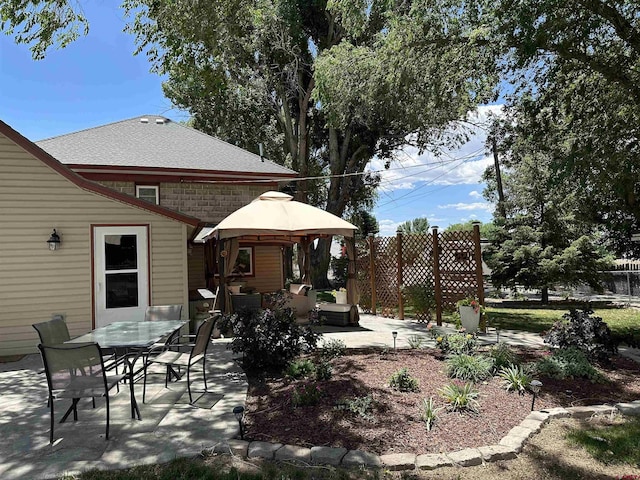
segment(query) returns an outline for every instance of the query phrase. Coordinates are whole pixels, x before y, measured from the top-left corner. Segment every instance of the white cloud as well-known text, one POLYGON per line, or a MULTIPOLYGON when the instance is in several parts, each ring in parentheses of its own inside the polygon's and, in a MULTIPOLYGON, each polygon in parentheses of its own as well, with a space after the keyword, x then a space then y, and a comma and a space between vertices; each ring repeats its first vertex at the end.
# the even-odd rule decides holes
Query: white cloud
POLYGON ((476 202, 468 203, 460 202, 453 204, 439 205, 438 208, 443 209, 452 209, 466 211, 480 210, 484 210, 489 212, 493 211, 494 207, 491 203, 481 202, 476 202))
POLYGON ((404 221, 397 222, 389 219, 385 219, 383 220, 379 220, 378 222, 380 230, 378 234, 380 236, 391 236, 396 234, 397 229, 404 221))
POLYGON ((444 185, 476 184, 482 181, 481 177, 487 167, 494 162, 485 147, 486 129, 492 116, 500 116, 502 109, 501 105, 481 106, 477 111, 470 113, 467 118, 467 122, 461 122, 451 127, 451 133, 464 131, 468 137, 468 141, 456 148, 441 151, 439 156, 431 152, 420 152, 414 147, 406 146, 397 151, 397 159, 391 162, 389 171, 384 169, 384 162, 378 159, 373 159, 369 165, 369 169, 381 172, 382 181, 380 187, 381 192, 388 191, 412 189, 425 184, 444 185))
POLYGON ((483 198, 481 193, 477 191, 474 190, 469 193, 469 195, 470 197, 475 198, 483 198))

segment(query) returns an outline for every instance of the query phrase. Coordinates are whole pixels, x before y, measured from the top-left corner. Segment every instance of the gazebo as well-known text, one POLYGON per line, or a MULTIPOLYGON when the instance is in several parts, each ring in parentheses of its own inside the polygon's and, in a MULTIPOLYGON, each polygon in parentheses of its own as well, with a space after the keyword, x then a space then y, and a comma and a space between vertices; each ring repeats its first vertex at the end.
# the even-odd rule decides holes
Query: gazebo
POLYGON ((303 265, 302 282, 309 284, 311 280, 310 269, 310 245, 317 238, 339 235, 344 237, 348 262, 347 293, 347 303, 354 305, 358 303, 359 297, 357 286, 355 265, 356 255, 354 234, 358 227, 328 212, 301 202, 294 201, 292 196, 280 192, 268 191, 258 197, 250 203, 229 215, 216 226, 202 231, 198 237, 203 241, 216 240, 217 271, 219 275, 219 288, 222 293, 220 307, 224 311, 228 311, 231 298, 227 285, 237 258, 241 241, 273 243, 284 245, 299 244, 301 248, 299 253, 302 257, 300 264, 303 265))

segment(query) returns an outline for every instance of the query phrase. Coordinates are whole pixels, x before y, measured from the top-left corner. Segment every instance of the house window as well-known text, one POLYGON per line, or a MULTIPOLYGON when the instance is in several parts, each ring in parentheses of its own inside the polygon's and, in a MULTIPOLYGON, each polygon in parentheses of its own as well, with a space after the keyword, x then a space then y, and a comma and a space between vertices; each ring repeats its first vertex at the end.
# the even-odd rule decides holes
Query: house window
POLYGON ((253 247, 240 247, 239 250, 237 259, 233 270, 231 275, 246 276, 254 276, 254 251, 253 247))
POLYGON ((154 204, 159 204, 159 186, 140 185, 136 185, 136 197, 142 200, 144 200, 154 204))

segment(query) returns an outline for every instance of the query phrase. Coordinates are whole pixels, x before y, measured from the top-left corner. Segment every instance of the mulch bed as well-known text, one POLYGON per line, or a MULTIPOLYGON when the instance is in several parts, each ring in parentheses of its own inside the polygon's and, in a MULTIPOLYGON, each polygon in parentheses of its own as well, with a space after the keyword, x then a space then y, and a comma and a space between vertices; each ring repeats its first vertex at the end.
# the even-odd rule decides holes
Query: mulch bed
MULTIPOLYGON (((281 376, 249 378, 245 438, 303 446, 330 446, 364 450, 378 454, 409 452, 418 454, 443 452, 497 443, 513 427, 530 413, 532 397, 529 393, 523 396, 505 390, 497 377, 477 384, 480 408, 479 414, 450 413, 442 409, 435 427, 428 432, 421 418, 422 401, 432 396, 438 406, 445 406, 437 390, 452 381, 445 374, 444 358, 438 349, 402 350, 389 353, 368 349, 364 350, 349 350, 346 355, 333 361, 334 368, 332 380, 317 383, 322 391, 322 397, 317 405, 294 408, 291 404, 291 393, 297 381, 281 376), (404 367, 419 381, 420 393, 400 393, 388 387, 391 374, 404 367), (335 407, 340 399, 372 395, 372 420, 335 407)), ((541 377, 543 388, 535 403, 535 409, 631 401, 640 399, 640 364, 617 356, 611 366, 601 370, 608 379, 608 383, 594 384, 586 380, 575 379, 562 381, 541 377)), ((541 350, 521 349, 518 353, 528 362, 544 354, 541 350)))

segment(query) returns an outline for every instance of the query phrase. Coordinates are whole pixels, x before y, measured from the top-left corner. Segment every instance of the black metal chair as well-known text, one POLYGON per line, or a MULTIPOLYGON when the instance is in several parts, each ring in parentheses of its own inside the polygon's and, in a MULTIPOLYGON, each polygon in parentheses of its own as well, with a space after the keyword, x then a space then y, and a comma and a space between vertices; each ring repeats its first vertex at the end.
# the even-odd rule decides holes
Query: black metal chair
POLYGON ((198 328, 195 338, 195 342, 191 345, 191 349, 189 353, 179 351, 180 347, 184 348, 184 344, 176 344, 168 347, 170 348, 156 356, 147 358, 144 365, 143 402, 145 402, 146 394, 147 372, 148 366, 155 363, 167 366, 167 372, 165 376, 165 388, 167 388, 169 378, 171 373, 180 378, 175 372, 174 367, 186 367, 187 383, 190 403, 193 403, 191 388, 191 366, 202 361, 204 387, 204 391, 207 392, 206 373, 206 353, 211 340, 213 329, 215 322, 221 315, 215 314, 202 323, 198 328))
POLYGON ((78 421, 77 404, 81 398, 89 398, 104 397, 106 408, 106 439, 109 438, 110 407, 109 400, 109 391, 114 387, 124 378, 125 374, 108 375, 105 370, 103 358, 99 345, 95 343, 80 343, 76 344, 65 344, 50 346, 41 344, 37 345, 41 353, 47 379, 49 393, 48 397, 50 410, 50 443, 53 443, 54 433, 54 400, 60 398, 72 398, 72 403, 60 421, 62 424, 73 411, 74 421, 78 421))

